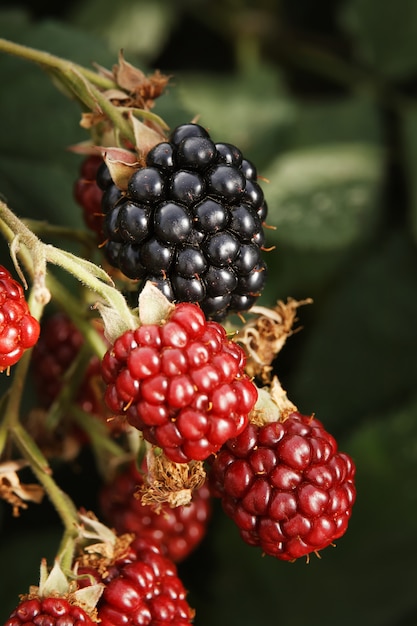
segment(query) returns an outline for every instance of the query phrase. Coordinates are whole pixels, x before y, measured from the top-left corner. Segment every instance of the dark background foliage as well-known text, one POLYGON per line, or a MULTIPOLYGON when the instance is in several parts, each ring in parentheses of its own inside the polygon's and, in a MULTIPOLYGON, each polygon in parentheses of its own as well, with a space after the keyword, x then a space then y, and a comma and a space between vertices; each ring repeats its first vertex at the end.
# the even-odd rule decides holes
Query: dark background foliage
MULTIPOLYGON (((358 497, 347 535, 317 558, 292 564, 275 561, 242 543, 234 526, 217 506, 207 537, 195 554, 179 567, 201 626, 245 625, 278 623, 287 626, 321 625, 411 626, 417 623, 416 573, 417 482, 417 249, 417 5, 414 0, 260 0, 182 0, 173 4, 170 0, 97 0, 51 3, 38 1, 1 3, 0 36, 57 54, 88 66, 93 60, 110 68, 122 48, 127 59, 148 71, 156 68, 173 76, 170 88, 155 109, 172 127, 197 115, 216 140, 234 142, 257 164, 270 208, 268 242, 276 248, 268 255, 269 281, 261 302, 271 305, 278 299, 312 297, 315 303, 299 310, 301 331, 293 336, 277 359, 276 368, 291 398, 304 413, 315 413, 356 462, 358 497)), ((86 136, 78 124, 79 112, 35 65, 0 55, 0 191, 19 214, 79 227, 82 221, 71 191, 81 160, 66 148, 86 136)), ((36 582, 40 557, 53 558, 61 528, 53 510, 45 502, 13 519, 6 505, 0 509, 0 553, 4 576, 0 591, 1 616, 3 620, 27 586, 36 582)), ((100 478, 87 451, 74 464, 57 468, 57 478, 79 506, 95 507, 100 478)), ((5 244, 1 256, 9 263, 5 244)))

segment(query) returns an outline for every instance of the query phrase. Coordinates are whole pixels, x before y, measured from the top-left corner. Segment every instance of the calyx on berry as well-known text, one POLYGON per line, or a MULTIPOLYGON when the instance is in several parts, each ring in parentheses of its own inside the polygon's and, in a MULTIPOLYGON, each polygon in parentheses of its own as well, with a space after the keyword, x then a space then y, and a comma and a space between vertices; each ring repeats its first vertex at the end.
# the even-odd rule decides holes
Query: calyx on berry
POLYGON ((57 560, 50 571, 44 558, 41 563, 39 585, 30 587, 29 593, 21 596, 20 602, 8 619, 5 626, 17 626, 21 624, 32 623, 60 623, 55 621, 59 619, 70 626, 75 626, 82 623, 88 626, 95 624, 98 620, 96 605, 105 588, 101 582, 97 582, 85 589, 80 589, 74 579, 67 578, 57 560))

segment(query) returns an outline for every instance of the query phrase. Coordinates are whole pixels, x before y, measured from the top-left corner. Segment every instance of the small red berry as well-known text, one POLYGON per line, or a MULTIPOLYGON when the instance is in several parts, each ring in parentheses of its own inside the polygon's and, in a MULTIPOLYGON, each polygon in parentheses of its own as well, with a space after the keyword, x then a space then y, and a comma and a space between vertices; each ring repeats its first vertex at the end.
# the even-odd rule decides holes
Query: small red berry
POLYGON ((225 330, 219 323, 207 320, 199 306, 191 303, 178 303, 163 324, 146 324, 133 331, 129 330, 117 339, 104 356, 102 364, 102 373, 106 386, 105 399, 110 410, 117 414, 124 414, 131 425, 141 430, 146 440, 162 449, 170 460, 180 463, 196 460, 203 461, 218 450, 229 438, 237 436, 246 426, 249 414, 257 400, 257 389, 244 372, 245 356, 243 349, 227 338, 225 330))
POLYGON ((354 480, 355 468, 352 459, 346 454, 338 451, 336 442, 317 419, 293 412, 283 422, 279 421, 260 426, 250 423, 240 435, 228 441, 211 464, 209 479, 213 495, 220 497, 226 514, 234 520, 244 541, 251 545, 260 546, 265 553, 283 560, 292 560, 324 548, 343 535, 346 530, 356 496, 354 480))
MULTIPOLYGON (((84 336, 76 327, 69 317, 64 312, 56 312, 42 322, 39 340, 33 352, 32 369, 34 380, 40 401, 43 407, 48 408, 58 395, 64 382, 63 377, 78 355, 84 343, 84 336)), ((102 397, 104 390, 102 385, 100 359, 93 355, 89 361, 81 384, 76 399, 80 407, 85 411, 92 414, 104 414, 105 408, 102 397)))
POLYGON ((163 555, 159 546, 147 538, 137 536, 130 545, 123 556, 107 567, 102 578, 96 568, 83 566, 78 569, 81 586, 87 586, 92 581, 105 583, 104 591, 97 605, 98 618, 101 626, 132 625, 165 626, 190 626, 194 613, 186 599, 186 592, 177 572, 175 564, 168 558, 163 555))
POLYGON ((22 286, 15 280, 6 268, 0 265, 0 371, 5 370, 19 361, 25 350, 33 347, 38 340, 40 331, 39 323, 30 313, 24 294, 22 286))
POLYGON ((85 223, 88 228, 97 234, 100 243, 103 239, 103 223, 104 215, 101 207, 101 203, 103 192, 97 184, 96 177, 99 166, 103 163, 102 157, 98 155, 90 155, 85 158, 80 167, 79 178, 75 181, 73 192, 75 200, 81 207, 83 211, 83 218, 85 223))
MULTIPOLYGON (((143 483, 143 474, 138 471, 135 464, 131 463, 128 467, 115 478, 112 482, 105 485, 100 492, 100 502, 102 511, 109 524, 120 534, 132 532, 144 538, 149 538, 160 546, 163 554, 175 562, 179 562, 186 558, 197 546, 205 536, 207 525, 211 515, 211 498, 208 486, 205 484, 194 491, 190 504, 181 506, 172 507, 165 503, 158 508, 142 504, 141 499, 135 496, 139 488, 143 483)), ((146 464, 141 468, 146 472, 146 464)))
POLYGON ((72 603, 63 597, 53 597, 37 598, 22 600, 5 623, 4 626, 21 626, 25 624, 29 626, 33 624, 39 625, 58 626, 91 626, 95 623, 85 611, 79 606, 72 603))

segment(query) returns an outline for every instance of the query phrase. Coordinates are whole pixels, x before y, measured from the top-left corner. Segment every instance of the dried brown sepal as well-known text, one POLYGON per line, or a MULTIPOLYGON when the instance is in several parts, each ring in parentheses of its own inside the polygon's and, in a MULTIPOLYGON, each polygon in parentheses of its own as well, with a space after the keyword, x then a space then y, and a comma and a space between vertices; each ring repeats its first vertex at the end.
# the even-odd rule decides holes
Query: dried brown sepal
POLYGON ((236 336, 235 341, 244 347, 247 354, 246 372, 251 377, 258 377, 265 383, 269 383, 271 379, 272 365, 273 361, 284 345, 288 337, 299 329, 294 330, 293 326, 297 319, 296 314, 298 307, 313 302, 310 298, 299 301, 289 297, 286 303, 279 301, 273 309, 261 306, 255 306, 247 313, 257 316, 245 323, 236 336))
POLYGON ((133 533, 126 533, 119 535, 112 529, 101 523, 92 511, 79 511, 80 524, 78 530, 78 543, 80 550, 80 554, 76 560, 77 567, 84 566, 89 567, 93 567, 99 571, 101 575, 104 575, 110 565, 124 556, 135 536, 133 533))
POLYGON ((110 547, 108 544, 104 550, 102 544, 97 544, 91 545, 77 558, 76 563, 77 567, 90 567, 96 570, 103 579, 107 576, 109 568, 116 562, 124 557, 128 551, 130 545, 135 537, 133 533, 126 533, 116 537, 116 542, 110 547))
POLYGON ((192 499, 193 491, 201 487, 205 480, 206 476, 203 463, 199 461, 192 461, 189 463, 175 463, 171 461, 163 454, 156 454, 153 447, 148 451, 146 459, 148 472, 144 477, 144 484, 140 486, 134 497, 140 498, 143 505, 151 505, 158 513, 163 504, 167 504, 171 507, 184 506, 190 503, 192 499))
POLYGON ((121 88, 131 96, 130 106, 147 110, 151 109, 154 105, 155 99, 162 95, 166 88, 171 77, 164 75, 157 70, 148 76, 142 71, 126 61, 121 50, 119 54, 118 64, 114 65, 112 74, 115 81, 121 88))
POLYGON ((23 461, 11 461, 0 464, 0 498, 4 500, 13 507, 13 517, 18 517, 21 510, 28 508, 27 502, 29 501, 38 504, 41 502, 44 496, 44 489, 38 484, 21 484, 17 471, 28 464, 23 461))
POLYGON ((283 422, 293 413, 298 411, 297 406, 288 398, 287 393, 283 388, 277 376, 273 376, 270 386, 262 388, 258 390, 258 399, 254 408, 249 417, 251 423, 261 427, 267 424, 278 421, 283 422))

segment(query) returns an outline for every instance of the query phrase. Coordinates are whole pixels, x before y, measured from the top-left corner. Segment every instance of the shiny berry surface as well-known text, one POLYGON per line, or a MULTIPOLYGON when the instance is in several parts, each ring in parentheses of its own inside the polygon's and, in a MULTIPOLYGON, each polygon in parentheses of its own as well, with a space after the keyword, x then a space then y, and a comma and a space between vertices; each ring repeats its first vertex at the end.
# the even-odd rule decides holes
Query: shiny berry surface
MULTIPOLYGON (((99 622, 101 626, 137 625, 144 626, 190 626, 195 613, 186 600, 186 591, 178 575, 176 566, 170 559, 163 555, 158 545, 146 538, 136 536, 125 555, 108 567, 102 578, 96 569, 80 567, 79 574, 89 574, 90 580, 105 583, 104 591, 97 605, 99 622)), ((87 577, 84 577, 82 585, 86 585, 87 577)))
POLYGON ((98 155, 88 155, 81 164, 79 176, 74 185, 73 192, 74 198, 81 208, 84 221, 87 227, 96 234, 99 242, 103 241, 103 214, 101 204, 103 193, 103 188, 98 185, 97 180, 99 170, 108 173, 110 185, 111 179, 107 167, 103 161, 102 157, 98 155))
POLYGON ((25 624, 29 626, 33 625, 40 626, 93 626, 96 622, 92 620, 89 616, 80 606, 73 604, 64 598, 53 596, 54 597, 36 598, 21 601, 5 623, 4 626, 20 626, 25 624))
POLYGON ((229 440, 213 461, 210 472, 210 483, 213 495, 220 497, 226 514, 234 520, 244 541, 251 545, 260 547, 264 553, 282 560, 294 560, 327 547, 346 532, 356 495, 354 479, 355 469, 352 459, 346 454, 338 451, 336 441, 324 428, 319 420, 293 412, 284 422, 273 422, 261 427, 251 424, 237 437, 229 440))
POLYGON ((109 178, 109 172, 100 166, 97 175, 97 188, 102 189, 101 211, 104 215, 102 249, 108 262, 129 278, 138 280, 138 291, 151 278, 171 301, 198 303, 209 318, 220 322, 231 312, 238 312, 254 303, 265 287, 266 265, 262 258, 265 241, 263 229, 268 210, 262 190, 257 181, 256 167, 231 143, 214 143, 205 128, 197 124, 181 124, 173 130, 168 140, 154 146, 146 156, 146 165, 133 173, 123 193, 109 178), (241 274, 248 273, 247 264, 235 262, 241 249, 249 244, 257 249, 256 265, 265 273, 264 279, 251 283, 239 281, 241 274), (213 290, 213 275, 225 276, 225 280, 218 279, 213 290), (226 272, 217 272, 222 267, 227 267, 226 272))
POLYGON ((25 351, 35 345, 39 338, 40 328, 39 322, 30 313, 23 289, 19 282, 13 278, 9 271, 4 267, 0 265, 0 372, 5 370, 19 361, 25 351))
POLYGON ((248 416, 257 399, 257 389, 244 372, 245 358, 243 350, 235 343, 227 338, 224 328, 215 321, 207 321, 200 307, 193 303, 179 303, 163 325, 144 325, 133 331, 128 331, 118 338, 105 355, 102 362, 102 373, 106 386, 105 399, 110 410, 116 414, 125 415, 130 424, 142 431, 146 440, 162 449, 170 460, 180 463, 192 460, 203 460, 220 449, 227 439, 238 435, 247 424, 248 416), (153 337, 152 344, 147 340, 149 336, 153 337))

